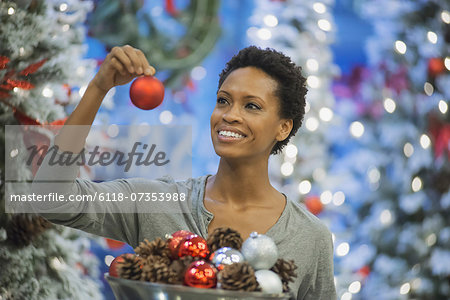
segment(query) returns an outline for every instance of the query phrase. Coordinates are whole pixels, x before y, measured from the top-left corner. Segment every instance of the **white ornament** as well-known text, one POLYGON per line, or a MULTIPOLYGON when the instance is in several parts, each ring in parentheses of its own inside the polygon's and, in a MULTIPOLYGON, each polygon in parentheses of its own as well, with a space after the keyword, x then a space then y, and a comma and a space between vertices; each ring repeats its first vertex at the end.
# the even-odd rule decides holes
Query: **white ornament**
POLYGON ((255 274, 257 281, 261 288, 263 292, 273 294, 278 294, 283 292, 283 287, 282 282, 280 278, 275 272, 268 270, 259 270, 255 272, 255 274))
POLYGON ((278 251, 276 246, 274 242, 271 238, 267 236, 256 232, 252 232, 249 238, 245 240, 241 248, 241 252, 246 260, 256 270, 266 269, 270 269, 276 262, 278 258, 278 251))

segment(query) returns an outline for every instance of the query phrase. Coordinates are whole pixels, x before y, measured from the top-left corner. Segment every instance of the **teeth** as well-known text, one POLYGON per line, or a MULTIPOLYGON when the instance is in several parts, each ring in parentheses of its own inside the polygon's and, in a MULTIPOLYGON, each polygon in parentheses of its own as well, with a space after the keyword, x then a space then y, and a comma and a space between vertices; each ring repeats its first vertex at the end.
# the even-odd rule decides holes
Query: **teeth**
POLYGON ((234 132, 228 131, 220 131, 219 134, 225 136, 239 138, 243 138, 244 136, 234 132))

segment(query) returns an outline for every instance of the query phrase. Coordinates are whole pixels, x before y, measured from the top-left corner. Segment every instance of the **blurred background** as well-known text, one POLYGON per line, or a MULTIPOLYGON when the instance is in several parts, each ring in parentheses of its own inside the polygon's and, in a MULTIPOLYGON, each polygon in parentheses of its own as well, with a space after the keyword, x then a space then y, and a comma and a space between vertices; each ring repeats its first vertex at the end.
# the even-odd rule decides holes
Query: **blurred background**
MULTIPOLYGON (((251 45, 274 48, 290 56, 303 70, 308 85, 307 110, 303 126, 281 154, 270 159, 271 182, 292 200, 303 204, 327 225, 333 234, 335 257, 335 280, 339 299, 447 299, 450 295, 450 128, 448 106, 450 79, 450 5, 448 1, 396 0, 254 0, 94 0, 0 1, 0 116, 3 124, 41 125, 62 123, 76 105, 96 70, 113 46, 128 44, 143 50, 166 88, 164 102, 156 109, 147 112, 136 107, 129 100, 130 85, 118 87, 109 92, 95 121, 95 125, 183 125, 192 127, 192 176, 215 173, 218 161, 210 141, 209 118, 214 107, 218 76, 228 60, 242 48, 251 45)), ((129 245, 58 226, 49 227, 42 218, 2 212, 0 220, 0 299, 115 299, 102 276, 115 256, 134 251, 129 245)), ((32 178, 32 172, 24 167, 16 170, 24 180, 32 178)), ((18 150, 28 143, 25 136, 17 139, 18 150)), ((7 159, 14 158, 18 153, 1 153, 7 159)), ((89 170, 82 170, 82 176, 91 177, 89 170)))

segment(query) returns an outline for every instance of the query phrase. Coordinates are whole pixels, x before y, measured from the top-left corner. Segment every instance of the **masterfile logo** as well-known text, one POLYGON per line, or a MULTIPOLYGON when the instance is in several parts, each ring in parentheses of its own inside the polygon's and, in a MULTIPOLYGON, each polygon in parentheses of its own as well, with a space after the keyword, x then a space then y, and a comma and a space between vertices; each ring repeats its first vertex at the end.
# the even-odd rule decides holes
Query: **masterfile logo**
POLYGON ((50 166, 80 167, 80 177, 96 181, 112 180, 113 179, 135 177, 156 178, 168 175, 178 179, 183 179, 191 177, 192 157, 192 138, 190 126, 173 126, 149 125, 127 126, 123 125, 93 126, 89 128, 85 126, 69 126, 76 140, 78 131, 81 137, 84 132, 89 132, 86 139, 85 145, 81 152, 75 153, 60 150, 54 144, 54 139, 62 126, 19 126, 7 125, 5 131, 6 144, 5 159, 5 177, 7 181, 24 181, 23 172, 17 172, 27 167, 33 176, 41 165, 45 157, 50 166))
MULTIPOLYGON (((62 126, 10 126, 5 127, 5 195, 7 212, 32 212, 31 204, 35 206, 45 202, 55 203, 55 208, 61 202, 86 203, 86 207, 94 203, 100 207, 107 205, 122 212, 139 213, 137 207, 149 210, 145 212, 176 212, 185 211, 186 192, 173 191, 166 193, 151 190, 127 191, 104 190, 90 195, 83 195, 73 190, 73 180, 84 179, 84 186, 108 181, 132 178, 142 178, 144 182, 161 178, 171 178, 171 180, 182 180, 192 177, 192 138, 190 126, 169 126, 155 125, 121 126, 117 125, 95 126, 65 126, 63 130, 71 130, 70 140, 81 141, 84 148, 76 153, 63 148, 59 149, 54 140, 62 126)), ((74 204, 75 210, 82 206, 74 204)))

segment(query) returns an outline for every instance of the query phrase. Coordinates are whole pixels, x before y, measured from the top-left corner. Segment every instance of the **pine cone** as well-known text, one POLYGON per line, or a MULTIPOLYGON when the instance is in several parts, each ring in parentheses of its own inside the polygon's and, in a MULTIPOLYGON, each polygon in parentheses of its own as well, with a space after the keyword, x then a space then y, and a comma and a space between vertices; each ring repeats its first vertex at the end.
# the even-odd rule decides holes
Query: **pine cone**
POLYGON ((53 225, 50 222, 43 218, 39 216, 27 214, 17 214, 12 217, 8 225, 7 232, 8 239, 16 246, 21 247, 28 246, 36 237, 53 225))
POLYGON ((169 258, 170 257, 170 253, 167 242, 159 237, 154 240, 150 242, 146 239, 142 242, 139 245, 139 246, 134 249, 136 253, 140 256, 145 258, 151 255, 165 257, 169 258))
POLYGON ((163 264, 169 265, 171 261, 169 257, 165 256, 154 255, 150 255, 146 257, 145 256, 146 264, 164 263, 163 264))
POLYGON ((171 275, 172 275, 169 279, 169 283, 172 284, 182 284, 184 281, 184 275, 187 268, 192 262, 196 260, 197 259, 191 256, 185 256, 173 261, 170 263, 169 268, 171 271, 171 275))
POLYGON ((298 277, 296 271, 297 267, 293 260, 286 261, 286 260, 280 258, 276 261, 275 265, 271 268, 271 270, 279 275, 282 281, 283 285, 283 292, 289 292, 289 285, 288 287, 289 282, 294 282, 294 278, 298 277))
POLYGON ((124 260, 123 261, 119 261, 117 265, 117 269, 119 276, 120 277, 126 279, 137 280, 141 280, 142 272, 143 267, 145 263, 145 261, 143 258, 133 254, 128 254, 123 256, 124 260))
POLYGON ((216 228, 208 237, 207 242, 209 249, 211 253, 223 247, 230 247, 235 249, 240 250, 241 246, 242 246, 243 240, 239 233, 235 230, 230 228, 225 228, 216 228))
POLYGON ((260 287, 256 279, 254 270, 247 261, 240 263, 235 263, 230 265, 226 265, 223 270, 219 272, 218 279, 221 288, 226 290, 247 291, 261 291, 260 287))
POLYGON ((173 281, 177 276, 177 274, 174 274, 174 271, 170 269, 168 265, 160 261, 157 261, 152 264, 147 264, 143 266, 141 280, 160 283, 169 283, 173 281))

